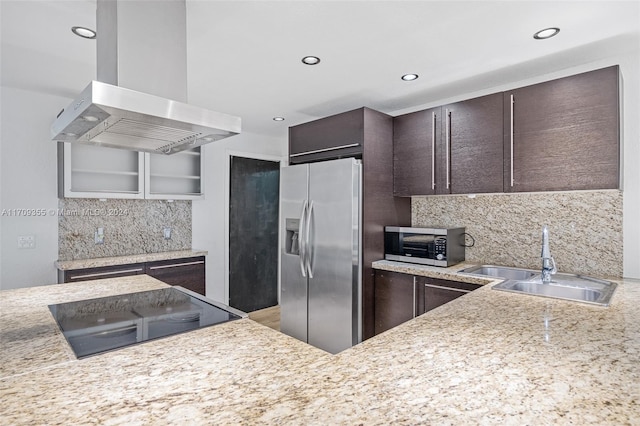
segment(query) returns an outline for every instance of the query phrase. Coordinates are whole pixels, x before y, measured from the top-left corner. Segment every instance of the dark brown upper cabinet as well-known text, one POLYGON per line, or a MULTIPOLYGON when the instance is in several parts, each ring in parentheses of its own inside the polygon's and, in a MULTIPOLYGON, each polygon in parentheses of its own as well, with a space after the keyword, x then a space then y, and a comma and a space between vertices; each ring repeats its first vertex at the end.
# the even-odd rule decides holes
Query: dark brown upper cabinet
POLYGON ((394 195, 406 197, 414 195, 431 195, 436 193, 436 145, 441 137, 441 108, 437 107, 400 116, 394 118, 393 125, 393 137, 394 195))
POLYGON ((606 68, 504 92, 504 187, 506 192, 612 189, 619 188, 620 161, 619 148, 619 72, 618 65, 606 68))
POLYGON ((289 164, 295 164, 346 157, 358 157, 362 155, 364 137, 365 107, 342 113, 294 126, 289 127, 289 164))
POLYGON ((442 136, 437 146, 438 166, 436 193, 441 194, 457 194, 503 192, 503 97, 501 93, 497 93, 442 106, 442 136))
POLYGON ((394 118, 394 192, 396 196, 403 196, 499 192, 503 192, 503 95, 499 93, 403 115, 394 118))

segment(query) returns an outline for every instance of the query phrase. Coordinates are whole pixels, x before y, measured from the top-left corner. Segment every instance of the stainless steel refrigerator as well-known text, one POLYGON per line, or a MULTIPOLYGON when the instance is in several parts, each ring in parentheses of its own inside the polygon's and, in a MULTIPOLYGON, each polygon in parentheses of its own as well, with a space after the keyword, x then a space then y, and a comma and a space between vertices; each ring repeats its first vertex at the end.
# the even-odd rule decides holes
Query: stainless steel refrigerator
POLYGON ((281 264, 281 328, 282 332, 331 353, 337 353, 360 342, 362 334, 361 327, 361 208, 362 166, 359 160, 349 158, 337 160, 291 166, 281 169, 281 231, 282 235, 281 264))

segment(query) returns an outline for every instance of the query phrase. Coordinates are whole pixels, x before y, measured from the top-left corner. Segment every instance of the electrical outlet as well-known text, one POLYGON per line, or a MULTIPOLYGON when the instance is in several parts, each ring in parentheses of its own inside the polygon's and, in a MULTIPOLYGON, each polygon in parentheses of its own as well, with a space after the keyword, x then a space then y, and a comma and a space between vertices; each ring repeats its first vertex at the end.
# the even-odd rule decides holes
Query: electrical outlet
POLYGON ((96 245, 104 244, 104 229, 101 227, 99 227, 95 232, 94 236, 94 240, 96 245))
POLYGON ((163 231, 164 239, 168 240, 171 239, 172 228, 170 227, 165 227, 163 231))
POLYGON ((35 236, 31 235, 27 236, 18 236, 17 240, 18 248, 21 249, 34 249, 35 247, 35 236))

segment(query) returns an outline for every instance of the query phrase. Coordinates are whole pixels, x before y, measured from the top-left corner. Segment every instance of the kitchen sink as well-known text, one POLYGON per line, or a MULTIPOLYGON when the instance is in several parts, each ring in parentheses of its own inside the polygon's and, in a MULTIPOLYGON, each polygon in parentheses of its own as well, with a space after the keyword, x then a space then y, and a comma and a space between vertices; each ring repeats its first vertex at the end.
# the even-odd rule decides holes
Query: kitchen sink
POLYGON ((508 267, 489 265, 480 265, 467 268, 459 271, 461 273, 479 275, 498 278, 502 278, 510 280, 526 280, 540 274, 538 271, 536 271, 525 269, 508 267))
POLYGON ((461 270, 460 273, 496 278, 502 278, 506 280, 492 287, 496 290, 575 301, 603 306, 608 306, 611 298, 617 286, 615 283, 590 277, 563 273, 552 274, 552 283, 542 284, 541 272, 535 270, 491 265, 478 265, 461 270))
POLYGON ((522 280, 512 279, 493 286, 493 290, 498 290, 524 294, 554 298, 574 301, 604 306, 608 306, 616 288, 617 284, 613 282, 577 275, 559 273, 553 275, 551 283, 542 283, 541 277, 537 276, 526 280, 522 280))

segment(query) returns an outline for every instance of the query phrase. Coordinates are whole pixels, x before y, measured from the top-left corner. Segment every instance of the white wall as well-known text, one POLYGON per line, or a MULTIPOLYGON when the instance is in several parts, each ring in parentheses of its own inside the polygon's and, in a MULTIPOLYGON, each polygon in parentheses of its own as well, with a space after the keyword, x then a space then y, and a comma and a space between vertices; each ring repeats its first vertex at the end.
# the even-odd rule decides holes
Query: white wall
POLYGON ((229 176, 228 162, 230 153, 235 156, 245 152, 247 157, 266 157, 281 158, 284 162, 287 157, 288 143, 286 138, 269 138, 261 135, 248 133, 241 134, 222 141, 205 146, 204 153, 205 166, 204 175, 204 182, 206 195, 204 200, 193 201, 192 220, 193 225, 192 240, 193 249, 206 249, 209 253, 206 259, 206 293, 207 297, 227 304, 225 264, 228 250, 226 232, 228 225, 228 206, 224 199, 228 195, 229 176))
POLYGON ((626 43, 613 50, 602 50, 598 58, 567 53, 560 57, 548 58, 548 69, 557 71, 528 78, 527 64, 519 64, 513 67, 512 78, 519 75, 521 79, 498 85, 493 85, 472 92, 473 82, 461 82, 461 87, 466 87, 469 91, 459 96, 446 98, 405 109, 393 112, 394 116, 423 109, 523 86, 614 65, 619 65, 622 79, 622 103, 621 107, 622 123, 621 128, 623 203, 624 277, 640 279, 640 219, 640 147, 640 76, 640 41, 624 39, 626 43))
POLYGON ((57 274, 54 264, 58 254, 58 227, 57 216, 48 211, 58 208, 57 187, 56 143, 49 139, 49 127, 61 105, 68 103, 67 99, 57 96, 6 87, 2 87, 1 112, 1 147, 2 151, 0 175, 2 184, 0 194, 2 209, 6 209, 0 218, 2 238, 0 242, 2 252, 0 284, 0 289, 16 288, 55 283, 57 279, 57 274), (36 237, 35 249, 17 249, 17 237, 31 235, 36 237), (45 216, 14 216, 13 209, 44 209, 45 216))

